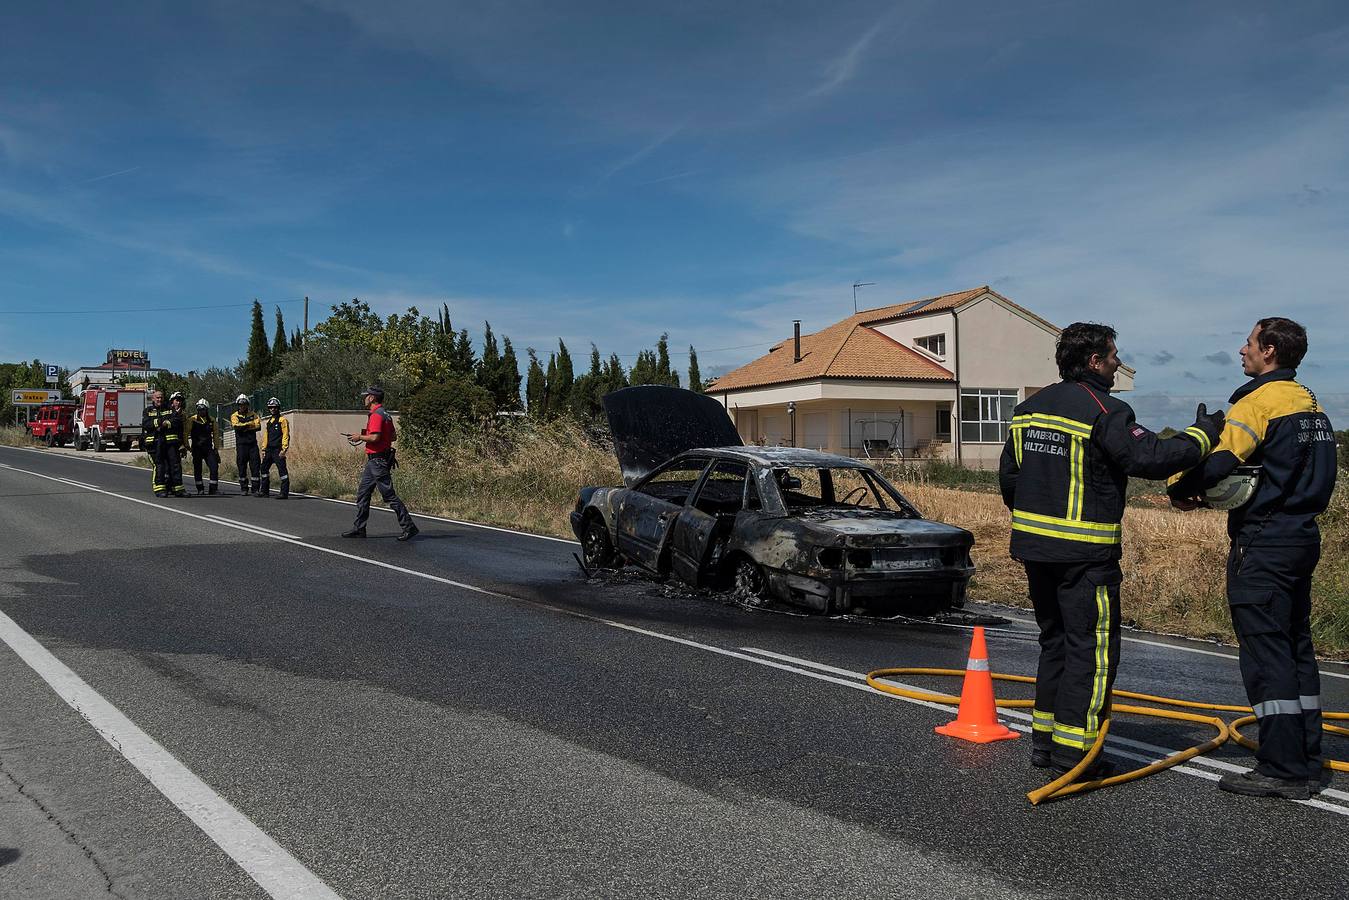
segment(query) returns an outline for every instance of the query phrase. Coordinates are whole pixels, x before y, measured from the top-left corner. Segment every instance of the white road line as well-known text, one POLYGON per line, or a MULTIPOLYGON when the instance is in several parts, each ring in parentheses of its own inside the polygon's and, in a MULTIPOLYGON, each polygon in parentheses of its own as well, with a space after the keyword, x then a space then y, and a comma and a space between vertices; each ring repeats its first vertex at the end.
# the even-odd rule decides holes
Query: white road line
POLYGON ((224 851, 271 897, 301 900, 340 900, 339 895, 222 797, 48 651, 4 613, 0 611, 0 638, 109 744, 224 851))
MULTIPOLYGON (((854 679, 864 685, 866 674, 814 661, 753 647, 740 647, 742 651, 854 679)), ((1142 756, 1124 751, 1112 746, 1104 748, 1113 754, 1147 762, 1151 762, 1176 754, 1178 750, 1135 740, 1112 734, 1108 741, 1150 752, 1152 756, 1142 756)), ((1219 775, 1191 768, 1195 763, 1224 771, 1241 772, 1249 768, 1206 756, 1200 756, 1173 768, 1173 770, 1215 781, 1219 775)), ((910 703, 939 709, 953 713, 959 712, 957 707, 913 698, 894 697, 910 703)), ((1026 721, 1032 720, 1032 715, 1017 709, 999 709, 999 715, 1026 721)), ((1306 801, 1315 806, 1349 816, 1349 809, 1332 804, 1323 804, 1318 801, 1306 801)), ((881 680, 905 689, 923 692, 936 692, 887 678, 881 680)), ((1321 795, 1349 801, 1349 792, 1327 789, 1321 795)), ((1013 721, 1008 727, 1028 733, 1030 728, 1013 721)))
POLYGON ((91 488, 95 486, 89 484, 77 481, 73 479, 66 478, 62 478, 61 480, 73 485, 84 488, 91 488))
MULTIPOLYGON (((542 602, 514 596, 420 571, 324 547, 274 533, 257 532, 250 528, 98 488, 87 488, 95 492, 167 512, 186 516, 210 523, 263 535, 279 541, 455 587, 475 593, 505 599, 673 643, 859 690, 877 696, 954 713, 956 709, 951 706, 878 692, 865 683, 863 674, 768 651, 740 648, 743 652, 726 649, 542 602), (844 673, 846 678, 827 672, 844 673), (822 667, 824 672, 811 670, 822 667)), ((1109 748, 1112 754, 1150 763, 1177 751, 1125 738, 1115 738, 1112 742, 1145 750, 1158 755, 1143 756, 1113 747, 1109 748)), ((1349 816, 1349 808, 1314 800, 1297 802, 1349 816)), ((1243 767, 1199 756, 1193 761, 1231 771, 1245 771, 1243 767)), ((62 479, 1 464, 2 468, 54 481, 62 479)), ((1209 778, 1208 774, 1183 765, 1174 767, 1174 771, 1209 778)), ((1004 710, 1009 717, 1027 718, 1026 714, 1015 710, 1004 710)), ((1013 722, 1008 726, 1025 733, 1030 729, 1019 722, 1013 722)))
POLYGON ((222 522, 241 527, 260 534, 271 536, 287 538, 293 540, 300 540, 299 536, 291 535, 253 524, 227 518, 222 516, 211 514, 207 514, 207 518, 213 519, 222 522))
MULTIPOLYGON (((459 520, 422 513, 409 510, 410 514, 417 518, 443 522, 468 527, 500 532, 515 535, 579 546, 577 541, 546 535, 539 534, 463 520, 459 520)), ((296 496, 306 497, 349 506, 355 506, 354 501, 350 501, 295 492, 296 496)), ((386 507, 377 507, 372 505, 371 509, 391 513, 395 511, 386 507)))

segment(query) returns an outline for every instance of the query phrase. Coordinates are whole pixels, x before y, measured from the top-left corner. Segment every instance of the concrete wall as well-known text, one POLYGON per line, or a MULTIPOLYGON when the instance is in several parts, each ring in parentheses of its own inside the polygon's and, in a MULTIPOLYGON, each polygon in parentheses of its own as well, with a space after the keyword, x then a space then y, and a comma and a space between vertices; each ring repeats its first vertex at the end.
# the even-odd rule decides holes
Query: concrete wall
POLYGON ((959 313, 960 345, 957 349, 960 380, 963 387, 1016 388, 1024 400, 1026 387, 1037 389, 1059 381, 1055 355, 1056 335, 1018 313, 1006 308, 990 297, 985 297, 959 313))
MULTIPOLYGON (((289 423, 292 448, 302 452, 354 452, 363 451, 360 447, 354 449, 349 446, 341 432, 358 433, 365 427, 369 414, 363 411, 300 410, 283 411, 283 416, 289 423)), ((222 447, 233 448, 233 432, 226 419, 222 424, 222 447)), ((390 412, 396 428, 401 430, 401 421, 398 412, 390 412)))

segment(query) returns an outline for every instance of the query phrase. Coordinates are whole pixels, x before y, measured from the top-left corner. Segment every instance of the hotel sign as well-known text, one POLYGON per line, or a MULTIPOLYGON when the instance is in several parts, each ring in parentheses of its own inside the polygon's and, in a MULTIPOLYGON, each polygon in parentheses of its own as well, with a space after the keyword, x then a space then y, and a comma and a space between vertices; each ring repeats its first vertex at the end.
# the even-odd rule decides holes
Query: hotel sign
POLYGON ((107 364, 127 366, 142 368, 149 368, 149 360, 148 353, 143 350, 112 349, 108 351, 107 364))

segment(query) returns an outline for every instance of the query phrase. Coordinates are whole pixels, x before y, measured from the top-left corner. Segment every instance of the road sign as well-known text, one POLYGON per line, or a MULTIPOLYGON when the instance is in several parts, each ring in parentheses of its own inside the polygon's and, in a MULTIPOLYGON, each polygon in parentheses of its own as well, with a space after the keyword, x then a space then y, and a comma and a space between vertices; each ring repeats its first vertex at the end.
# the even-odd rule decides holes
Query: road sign
POLYGON ((59 373, 59 366, 49 364, 45 366, 45 379, 47 383, 52 384, 56 383, 58 381, 59 373))
POLYGON ((12 390, 11 404, 15 406, 27 406, 40 405, 61 400, 61 391, 53 390, 12 390))

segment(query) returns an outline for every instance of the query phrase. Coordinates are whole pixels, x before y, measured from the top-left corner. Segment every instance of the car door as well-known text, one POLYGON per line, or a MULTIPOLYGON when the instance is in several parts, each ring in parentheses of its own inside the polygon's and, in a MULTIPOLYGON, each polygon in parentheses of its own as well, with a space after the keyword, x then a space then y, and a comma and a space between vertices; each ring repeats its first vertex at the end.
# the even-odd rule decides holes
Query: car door
POLYGON ((699 485, 695 494, 676 518, 671 539, 671 566, 676 576, 687 583, 697 585, 710 573, 706 570, 715 562, 711 559, 714 543, 728 535, 735 517, 742 508, 748 469, 747 464, 731 460, 721 460, 715 462, 699 485))
POLYGON ((620 553, 643 566, 657 572, 662 571, 661 558, 676 518, 693 492, 710 460, 707 456, 695 457, 680 457, 658 468, 631 489, 625 491, 616 516, 617 546, 620 553))

